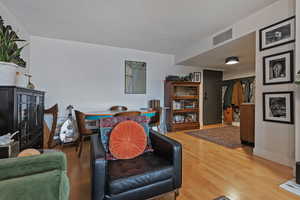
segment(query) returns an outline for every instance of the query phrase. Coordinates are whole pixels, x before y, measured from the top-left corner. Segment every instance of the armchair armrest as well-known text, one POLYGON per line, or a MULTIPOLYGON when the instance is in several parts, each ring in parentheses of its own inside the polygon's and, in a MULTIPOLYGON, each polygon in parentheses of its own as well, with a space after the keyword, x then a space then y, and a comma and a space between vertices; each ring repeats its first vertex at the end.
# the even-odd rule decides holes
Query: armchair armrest
POLYGON ((64 153, 60 152, 50 152, 52 153, 47 153, 39 155, 33 156, 15 158, 5 159, 1 160, 0 165, 0 181, 3 180, 35 174, 46 172, 54 170, 60 170, 66 172, 67 168, 66 158, 64 153))
POLYGON ((50 153, 45 153, 41 155, 32 156, 16 158, 6 159, 0 161, 0 199, 8 199, 13 200, 22 199, 26 200, 33 199, 54 200, 53 199, 65 200, 69 199, 69 180, 67 176, 67 169, 66 158, 63 152, 52 152, 50 153))
POLYGON ((175 171, 174 172, 175 188, 180 188, 182 183, 182 145, 178 142, 170 138, 151 130, 150 135, 151 143, 155 153, 159 155, 172 162, 175 171))
POLYGON ((107 162, 105 158, 105 152, 104 148, 102 144, 99 140, 99 135, 93 135, 91 138, 91 167, 92 173, 91 171, 92 189, 92 200, 100 200, 104 199, 105 192, 105 188, 107 169, 107 162))

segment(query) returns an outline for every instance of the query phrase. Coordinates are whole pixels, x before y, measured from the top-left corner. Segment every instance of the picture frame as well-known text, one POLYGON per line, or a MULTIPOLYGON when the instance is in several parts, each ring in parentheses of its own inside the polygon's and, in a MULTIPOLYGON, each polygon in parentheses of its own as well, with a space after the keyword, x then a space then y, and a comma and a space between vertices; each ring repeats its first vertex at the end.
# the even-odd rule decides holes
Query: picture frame
POLYGON ((294 124, 294 93, 291 91, 288 91, 284 92, 267 92, 263 93, 263 121, 290 124, 294 124))
POLYGON ((293 83, 294 79, 294 50, 284 52, 275 54, 263 57, 263 85, 267 85, 284 84, 293 83))
POLYGON ((193 82, 201 82, 201 72, 194 72, 193 75, 193 82))
POLYGON ((290 43, 295 42, 295 32, 296 28, 295 21, 295 16, 289 18, 276 23, 264 28, 260 29, 259 33, 260 39, 260 51, 264 51, 265 50, 283 45, 290 43))
POLYGON ((124 89, 125 94, 131 94, 129 95, 137 94, 146 95, 147 89, 147 63, 142 61, 137 61, 125 60, 125 85, 124 89))

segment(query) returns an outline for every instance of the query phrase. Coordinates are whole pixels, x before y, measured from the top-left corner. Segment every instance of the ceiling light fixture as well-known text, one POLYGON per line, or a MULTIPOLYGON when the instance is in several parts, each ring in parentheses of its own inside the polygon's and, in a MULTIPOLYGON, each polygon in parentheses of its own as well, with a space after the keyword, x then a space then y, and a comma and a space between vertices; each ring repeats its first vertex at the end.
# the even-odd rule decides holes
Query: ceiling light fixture
POLYGON ((239 62, 239 58, 234 56, 226 58, 226 62, 225 60, 226 65, 232 65, 240 63, 239 62))

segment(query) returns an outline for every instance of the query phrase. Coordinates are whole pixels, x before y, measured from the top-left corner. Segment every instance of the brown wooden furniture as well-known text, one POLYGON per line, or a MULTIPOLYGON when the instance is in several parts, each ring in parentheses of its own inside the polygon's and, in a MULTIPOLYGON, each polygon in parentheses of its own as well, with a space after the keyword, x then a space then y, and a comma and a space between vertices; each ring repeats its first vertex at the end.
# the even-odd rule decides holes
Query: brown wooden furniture
POLYGON ((126 111, 129 109, 127 107, 123 106, 113 106, 109 109, 112 111, 126 111))
POLYGON ((44 105, 45 93, 41 91, 34 90, 13 86, 0 86, 0 136, 7 133, 13 133, 16 131, 20 131, 14 139, 18 140, 20 145, 19 147, 20 151, 29 148, 34 148, 39 149, 43 148, 43 139, 44 130, 43 126, 44 118, 44 105))
POLYGON ((241 142, 244 144, 248 144, 252 146, 254 146, 255 140, 255 104, 242 104, 240 107, 240 128, 241 142))
POLYGON ((160 108, 161 107, 160 104, 160 100, 156 99, 152 99, 154 100, 149 100, 149 108, 160 108))
POLYGON ((160 130, 160 124, 161 118, 162 108, 154 108, 152 109, 156 112, 155 116, 151 117, 150 120, 149 125, 151 128, 156 127, 157 127, 158 130, 160 130))
POLYGON ((75 110, 76 121, 77 123, 79 135, 78 141, 77 139, 76 152, 78 149, 78 157, 82 156, 81 155, 82 150, 83 146, 84 140, 86 137, 89 137, 95 134, 99 134, 97 133, 96 133, 91 130, 86 128, 85 123, 85 114, 79 111, 75 110), (79 150, 78 148, 79 146, 79 150))
POLYGON ((230 107, 225 110, 223 110, 224 118, 224 123, 230 125, 232 125, 233 119, 233 109, 234 108, 230 107))
POLYGON ((199 116, 200 89, 200 82, 187 82, 181 81, 183 82, 173 81, 165 81, 165 107, 171 108, 167 110, 166 117, 167 127, 169 131, 173 131, 193 129, 200 129, 199 116))
POLYGON ((160 100, 150 100, 149 103, 149 108, 150 108, 156 112, 155 116, 151 117, 149 124, 150 128, 157 127, 158 131, 160 131, 160 123, 161 119, 162 109, 160 105, 160 100))
POLYGON ((133 111, 129 112, 123 112, 117 113, 113 116, 116 117, 127 116, 125 117, 129 116, 131 117, 132 116, 140 116, 141 114, 141 112, 137 111, 133 111))
MULTIPOLYGON (((56 145, 54 141, 54 137, 57 126, 58 112, 58 104, 55 104, 54 106, 48 109, 44 110, 44 114, 47 114, 52 115, 53 119, 52 120, 51 130, 47 129, 49 130, 49 133, 45 132, 45 137, 46 135, 45 142, 46 146, 44 145, 45 148, 54 148, 56 145)), ((48 128, 50 128, 49 126, 48 128)))

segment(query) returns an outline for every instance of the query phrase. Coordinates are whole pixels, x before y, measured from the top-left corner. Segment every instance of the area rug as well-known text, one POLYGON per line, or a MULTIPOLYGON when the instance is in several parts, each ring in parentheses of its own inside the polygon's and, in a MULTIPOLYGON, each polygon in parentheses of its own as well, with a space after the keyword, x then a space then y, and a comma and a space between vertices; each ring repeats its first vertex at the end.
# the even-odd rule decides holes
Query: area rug
POLYGON ((226 127, 216 128, 206 129, 195 131, 189 132, 185 132, 186 134, 199 138, 218 144, 229 148, 238 148, 242 146, 240 139, 240 127, 228 126, 226 127))

